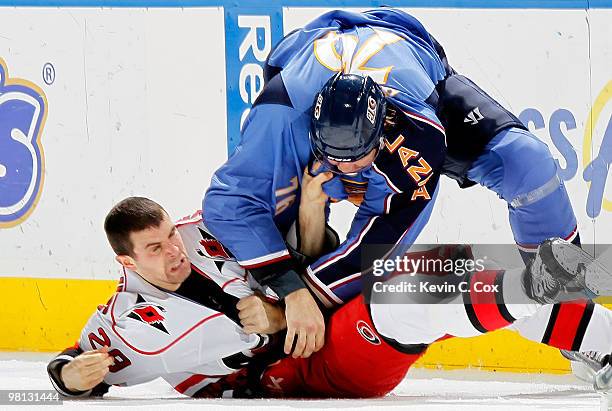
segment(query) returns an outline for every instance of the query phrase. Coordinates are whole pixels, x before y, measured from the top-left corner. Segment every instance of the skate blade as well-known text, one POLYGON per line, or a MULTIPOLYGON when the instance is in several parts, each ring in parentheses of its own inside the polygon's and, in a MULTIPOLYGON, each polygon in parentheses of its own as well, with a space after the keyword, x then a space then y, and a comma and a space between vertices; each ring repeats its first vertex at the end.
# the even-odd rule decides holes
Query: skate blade
POLYGON ((564 241, 555 241, 552 247, 552 252, 558 263, 568 272, 576 276, 594 294, 598 296, 612 296, 612 274, 603 264, 579 247, 564 241))

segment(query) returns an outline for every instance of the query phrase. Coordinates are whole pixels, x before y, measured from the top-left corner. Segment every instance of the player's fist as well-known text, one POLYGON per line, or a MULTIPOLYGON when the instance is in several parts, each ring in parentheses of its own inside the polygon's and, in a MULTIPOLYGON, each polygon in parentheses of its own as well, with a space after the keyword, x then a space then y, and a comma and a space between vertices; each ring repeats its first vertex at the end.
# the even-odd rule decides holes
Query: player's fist
MULTIPOLYGON (((315 176, 310 173, 307 166, 303 175, 301 189, 302 189, 301 196, 301 207, 305 205, 313 205, 324 206, 329 198, 322 188, 323 184, 333 178, 333 174, 329 171, 325 172, 321 172, 315 176)), ((317 172, 322 165, 317 161, 313 164, 312 171, 317 172)))
POLYGON ((109 367, 114 363, 113 359, 108 353, 108 347, 104 347, 100 349, 86 352, 79 355, 70 362, 63 366, 60 373, 60 377, 66 388, 72 391, 86 391, 91 389, 103 381, 104 378, 109 371, 109 367))
POLYGON ((284 352, 289 355, 295 338, 297 340, 292 355, 295 358, 301 357, 306 358, 323 347, 325 330, 325 324, 323 316, 313 297, 307 289, 303 288, 295 291, 285 297, 286 309, 287 334, 284 347, 284 352))
POLYGON ((249 334, 254 333, 269 334, 273 334, 278 332, 286 327, 285 315, 281 307, 265 301, 265 298, 259 295, 251 295, 240 300, 236 306, 239 311, 239 317, 245 333, 249 334))

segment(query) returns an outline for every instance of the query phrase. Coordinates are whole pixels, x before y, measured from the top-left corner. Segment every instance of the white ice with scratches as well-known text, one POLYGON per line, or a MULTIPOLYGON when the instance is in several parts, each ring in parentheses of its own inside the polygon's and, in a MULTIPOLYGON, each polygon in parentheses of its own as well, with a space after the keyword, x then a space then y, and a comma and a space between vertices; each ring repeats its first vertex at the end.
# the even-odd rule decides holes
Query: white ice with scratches
MULTIPOLYGON (((302 409, 376 409, 380 410, 401 409, 436 410, 473 410, 478 408, 489 410, 506 410, 510 409, 531 410, 596 410, 601 408, 601 398, 585 384, 568 375, 551 375, 496 373, 470 370, 450 371, 436 371, 417 369, 410 371, 407 377, 392 394, 384 398, 369 400, 242 400, 226 399, 212 400, 202 399, 196 400, 180 396, 161 380, 133 387, 121 388, 113 387, 103 400, 84 399, 64 402, 62 410, 89 408, 111 408, 116 407, 134 409, 181 409, 192 408, 216 410, 222 407, 241 409, 289 410, 302 409)), ((51 356, 46 354, 0 353, 0 389, 51 389, 45 370, 46 362, 51 356)))

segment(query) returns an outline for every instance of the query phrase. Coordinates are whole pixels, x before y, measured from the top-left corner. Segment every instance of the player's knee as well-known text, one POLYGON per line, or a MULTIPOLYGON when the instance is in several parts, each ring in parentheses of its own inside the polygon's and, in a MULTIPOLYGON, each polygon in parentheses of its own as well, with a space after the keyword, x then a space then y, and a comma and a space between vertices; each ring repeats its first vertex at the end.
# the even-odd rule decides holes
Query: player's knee
POLYGON ((528 132, 516 129, 511 131, 511 137, 507 143, 496 148, 495 151, 502 159, 504 170, 503 196, 507 201, 511 201, 517 196, 523 194, 528 193, 541 187, 554 178, 557 171, 557 166, 547 145, 528 132))

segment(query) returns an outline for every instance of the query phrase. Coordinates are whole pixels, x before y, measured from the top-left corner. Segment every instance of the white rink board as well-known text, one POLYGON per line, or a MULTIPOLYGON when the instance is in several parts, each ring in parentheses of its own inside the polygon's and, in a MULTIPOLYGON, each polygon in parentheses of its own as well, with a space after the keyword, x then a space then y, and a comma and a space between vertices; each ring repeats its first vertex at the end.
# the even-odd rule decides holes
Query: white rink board
POLYGON ((202 195, 214 170, 224 162, 227 156, 225 124, 225 71, 223 13, 221 8, 193 9, 2 9, 0 13, 0 56, 6 60, 11 76, 28 79, 42 86, 49 103, 49 112, 43 136, 46 162, 46 177, 40 202, 31 217, 19 226, 0 230, 0 249, 9 251, 0 253, 0 275, 6 276, 115 279, 118 271, 102 228, 104 217, 113 204, 128 195, 144 195, 160 201, 177 218, 200 208, 202 195), (41 77, 42 66, 51 61, 56 71, 56 81, 50 86, 44 84, 41 77))
MULTIPOLYGON (((32 215, 17 227, 0 229, 0 276, 114 279, 118 270, 103 233, 102 220, 113 203, 128 195, 146 195, 162 203, 177 218, 200 207, 200 203, 213 171, 225 160, 227 151, 224 28, 222 7, 177 9, 0 8, 0 57, 5 60, 11 77, 26 79, 39 85, 47 96, 49 110, 42 139, 47 164, 42 195, 32 215), (57 74, 53 85, 44 84, 41 74, 43 65, 51 62, 57 74)), ((564 157, 551 141, 549 121, 555 110, 566 109, 576 119, 576 129, 561 128, 579 159, 577 173, 566 182, 584 242, 612 243, 612 203, 593 220, 586 213, 588 186, 583 177, 583 150, 588 150, 592 159, 597 153, 612 113, 612 101, 604 104, 595 126, 592 146, 583 147, 585 128, 594 101, 612 77, 612 10, 430 9, 404 9, 418 17, 443 45, 453 66, 476 82, 518 115, 527 108, 535 109, 544 116, 545 128, 535 131, 565 168, 564 157)), ((480 187, 460 191, 452 181, 444 178, 434 215, 419 242, 447 242, 512 243, 505 204, 493 194, 480 187)), ((284 8, 284 32, 300 26, 326 9, 304 8, 284 8)), ((335 206, 343 212, 333 220, 346 227, 353 206, 335 206)), ((606 187, 607 198, 612 198, 612 188, 606 187)))

